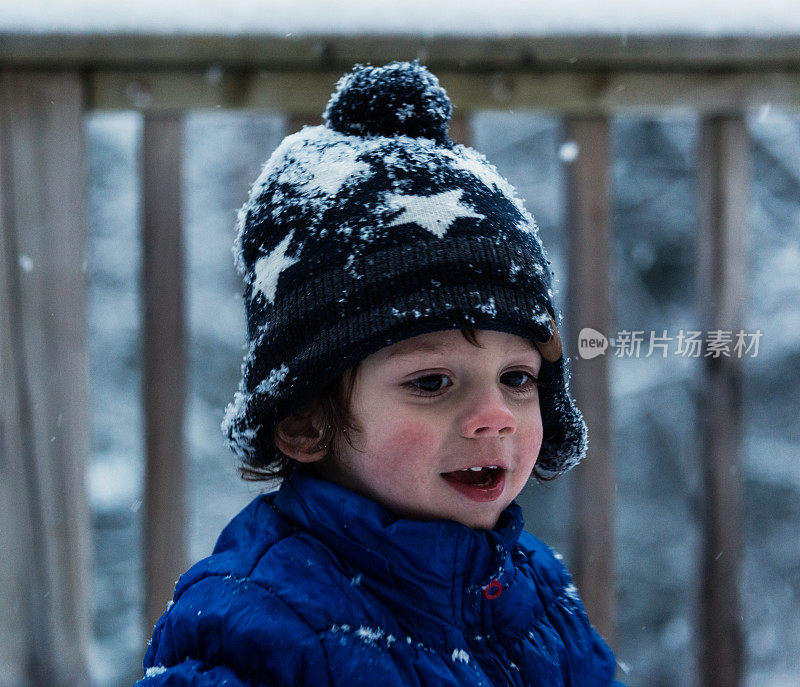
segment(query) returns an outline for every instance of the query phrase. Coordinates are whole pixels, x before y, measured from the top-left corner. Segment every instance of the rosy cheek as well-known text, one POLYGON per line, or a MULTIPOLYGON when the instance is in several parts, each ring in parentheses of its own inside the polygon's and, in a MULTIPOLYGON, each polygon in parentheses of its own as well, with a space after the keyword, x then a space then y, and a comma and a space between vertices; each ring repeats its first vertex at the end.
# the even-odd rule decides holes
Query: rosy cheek
POLYGON ((528 422, 518 428, 519 436, 520 440, 527 445, 534 446, 538 449, 541 445, 543 437, 543 430, 541 421, 537 419, 538 420, 528 422))
POLYGON ((390 450, 394 455, 403 456, 410 454, 420 455, 420 447, 435 447, 438 443, 435 431, 423 423, 407 421, 400 421, 392 423, 387 429, 386 441, 390 450))

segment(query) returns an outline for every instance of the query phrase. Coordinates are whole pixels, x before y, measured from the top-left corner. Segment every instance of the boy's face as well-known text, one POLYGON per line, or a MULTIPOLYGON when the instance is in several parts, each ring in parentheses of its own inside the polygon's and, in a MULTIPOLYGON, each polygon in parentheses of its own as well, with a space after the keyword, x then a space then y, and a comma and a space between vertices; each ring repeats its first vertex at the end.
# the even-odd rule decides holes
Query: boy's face
POLYGON ((419 519, 452 519, 474 528, 490 529, 528 481, 542 443, 542 426, 536 382, 542 360, 532 341, 510 334, 483 330, 475 332, 481 348, 469 343, 458 329, 421 335, 385 348, 363 360, 357 373, 351 409, 357 432, 349 432, 354 448, 342 439, 337 445, 335 454, 320 462, 321 475, 379 501, 397 515, 419 519))

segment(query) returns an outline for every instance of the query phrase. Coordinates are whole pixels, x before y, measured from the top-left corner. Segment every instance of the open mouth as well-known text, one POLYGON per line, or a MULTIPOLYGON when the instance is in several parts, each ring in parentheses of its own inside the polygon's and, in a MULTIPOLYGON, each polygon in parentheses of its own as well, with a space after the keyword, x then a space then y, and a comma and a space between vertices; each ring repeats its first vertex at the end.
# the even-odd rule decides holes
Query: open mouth
POLYGON ((492 501, 499 497, 503 490, 506 470, 498 466, 476 466, 442 474, 443 478, 453 487, 463 494, 476 501, 492 501))

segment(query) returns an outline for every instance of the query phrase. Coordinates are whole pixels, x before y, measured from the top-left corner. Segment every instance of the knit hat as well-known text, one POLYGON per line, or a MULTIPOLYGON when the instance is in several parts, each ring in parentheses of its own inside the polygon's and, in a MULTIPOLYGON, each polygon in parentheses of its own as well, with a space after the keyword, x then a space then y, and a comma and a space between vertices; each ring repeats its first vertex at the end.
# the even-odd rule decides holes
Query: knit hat
POLYGON ((309 127, 285 138, 268 160, 239 215, 239 232, 234 248, 236 264, 244 278, 248 346, 239 387, 221 425, 234 452, 250 467, 265 467, 279 456, 272 438, 277 423, 306 404, 342 372, 383 347, 420 334, 447 329, 484 329, 510 333, 535 341, 543 356, 538 388, 545 436, 537 463, 539 470, 556 475, 576 465, 586 453, 586 427, 568 392, 568 378, 552 300, 551 275, 535 223, 511 186, 481 154, 449 140, 447 128, 452 107, 437 78, 415 60, 376 67, 359 65, 340 79, 324 113, 325 125, 309 127))

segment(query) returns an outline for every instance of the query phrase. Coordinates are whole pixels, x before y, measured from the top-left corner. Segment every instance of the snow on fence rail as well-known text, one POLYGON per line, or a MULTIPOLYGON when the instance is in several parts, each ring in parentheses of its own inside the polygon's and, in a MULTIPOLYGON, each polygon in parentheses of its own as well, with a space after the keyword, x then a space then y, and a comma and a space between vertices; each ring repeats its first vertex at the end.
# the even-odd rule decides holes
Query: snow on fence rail
MULTIPOLYGON (((453 37, 379 36, 194 36, 6 33, 0 35, 0 381, 4 394, 0 414, 0 514, 4 554, 0 559, 1 577, 19 596, 0 595, 4 624, 0 661, 11 684, 88 685, 87 658, 88 637, 89 519, 84 477, 89 448, 86 319, 86 198, 82 113, 94 109, 134 109, 144 113, 143 190, 145 302, 145 413, 147 430, 145 627, 151 627, 185 562, 183 422, 185 314, 181 295, 183 256, 179 226, 182 112, 191 108, 255 108, 285 112, 294 128, 304 121, 316 121, 339 75, 355 63, 419 57, 436 71, 455 103, 454 138, 469 143, 469 114, 480 109, 542 109, 560 113, 580 153, 568 169, 571 304, 579 319, 589 312, 600 331, 611 331, 610 118, 617 113, 689 110, 700 114, 699 198, 700 216, 699 304, 720 304, 705 314, 709 328, 741 329, 742 254, 746 244, 747 140, 744 118, 749 110, 767 105, 800 109, 800 37, 580 36, 453 37), (34 279, 17 256, 24 254, 39 266, 34 279), (157 283, 156 276, 170 276, 170 284, 157 283)), ((705 623, 699 661, 703 687, 742 685, 743 630, 738 609, 740 482, 741 425, 739 421, 741 360, 707 358, 700 411, 704 436, 706 510, 701 622, 705 623)), ((591 460, 577 470, 576 488, 585 507, 576 515, 577 581, 595 624, 611 638, 614 627, 614 498, 608 369, 577 362, 573 386, 594 433, 591 460)))

